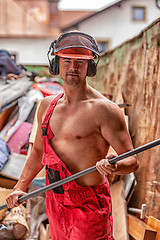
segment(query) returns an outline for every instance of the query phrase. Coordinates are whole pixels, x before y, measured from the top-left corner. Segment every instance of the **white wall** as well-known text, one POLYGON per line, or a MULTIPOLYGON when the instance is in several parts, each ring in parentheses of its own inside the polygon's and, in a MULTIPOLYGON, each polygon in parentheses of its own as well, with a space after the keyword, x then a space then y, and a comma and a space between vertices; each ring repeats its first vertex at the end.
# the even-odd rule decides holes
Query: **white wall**
POLYGON ((47 54, 49 47, 51 43, 54 39, 43 39, 23 38, 4 38, 6 39, 1 38, 0 41, 0 49, 5 49, 13 53, 13 52, 17 53, 17 63, 24 64, 35 64, 44 65, 48 64, 47 54))
MULTIPOLYGON (((113 7, 104 11, 85 21, 78 25, 78 29, 87 33, 93 36, 98 40, 110 40, 110 47, 113 48, 125 41, 131 38, 140 33, 140 31, 146 27, 152 22, 160 16, 160 9, 157 8, 155 4, 155 0, 126 0, 121 3, 121 7, 113 7), (142 23, 140 22, 137 23, 132 21, 131 14, 131 6, 146 6, 147 21, 142 23)), ((18 59, 18 63, 25 64, 39 64, 41 65, 48 64, 47 54, 50 43, 55 39, 45 39, 23 38, 0 38, 0 49, 5 49, 12 52, 17 52, 18 59)))
POLYGON ((155 0, 128 0, 122 2, 120 7, 116 6, 108 9, 104 11, 100 14, 98 14, 91 18, 79 24, 78 29, 78 30, 83 31, 93 36, 98 40, 110 40, 110 44, 111 48, 113 48, 117 46, 123 42, 139 34, 141 31, 155 20, 160 17, 160 9, 157 8, 155 4, 155 0), (146 21, 144 22, 133 22, 131 12, 132 6, 145 6, 146 8, 146 21))

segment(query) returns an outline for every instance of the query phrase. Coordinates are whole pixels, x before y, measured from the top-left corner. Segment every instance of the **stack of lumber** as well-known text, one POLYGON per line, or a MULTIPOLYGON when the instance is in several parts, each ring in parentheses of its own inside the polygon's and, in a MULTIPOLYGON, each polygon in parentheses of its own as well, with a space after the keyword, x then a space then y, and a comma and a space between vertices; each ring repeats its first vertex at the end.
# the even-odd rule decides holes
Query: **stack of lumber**
POLYGON ((160 240, 160 220, 157 219, 151 216, 147 217, 146 217, 144 221, 140 220, 138 217, 128 214, 128 225, 129 227, 128 231, 131 237, 136 240, 160 240))

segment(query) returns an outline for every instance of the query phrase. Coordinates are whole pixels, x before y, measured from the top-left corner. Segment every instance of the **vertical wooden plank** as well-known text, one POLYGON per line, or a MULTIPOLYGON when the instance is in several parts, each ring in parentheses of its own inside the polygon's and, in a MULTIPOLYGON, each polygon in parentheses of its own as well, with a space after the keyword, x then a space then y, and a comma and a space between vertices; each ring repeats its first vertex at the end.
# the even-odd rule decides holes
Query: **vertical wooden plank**
POLYGON ((110 187, 111 191, 113 212, 113 234, 115 239, 118 240, 128 240, 129 235, 128 237, 127 224, 127 213, 126 202, 124 198, 123 189, 123 184, 122 180, 115 183, 110 187))
MULTIPOLYGON (((38 125, 37 116, 37 112, 41 102, 41 100, 40 100, 37 105, 36 113, 35 114, 33 124, 32 129, 29 140, 29 148, 27 154, 28 155, 29 155, 32 149, 34 141, 35 141, 36 134, 38 125)), ((44 168, 37 174, 36 178, 46 177, 45 176, 45 168, 44 168)))
POLYGON ((46 238, 46 230, 43 224, 44 223, 41 223, 39 229, 39 240, 45 240, 46 238))
POLYGON ((149 216, 147 224, 151 227, 157 231, 157 233, 156 240, 160 240, 160 220, 157 219, 151 216, 149 216))
POLYGON ((50 240, 50 225, 48 223, 46 226, 46 236, 45 240, 50 240))

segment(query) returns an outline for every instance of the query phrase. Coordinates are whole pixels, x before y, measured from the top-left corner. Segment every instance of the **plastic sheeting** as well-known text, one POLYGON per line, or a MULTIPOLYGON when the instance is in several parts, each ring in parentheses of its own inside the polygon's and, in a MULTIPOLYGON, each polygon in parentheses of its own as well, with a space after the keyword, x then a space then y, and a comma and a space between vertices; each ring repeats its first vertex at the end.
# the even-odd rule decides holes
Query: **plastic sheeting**
POLYGON ((6 143, 7 142, 4 142, 0 137, 0 171, 2 169, 9 157, 10 153, 11 153, 9 148, 6 143))
POLYGON ((7 123, 0 133, 0 137, 6 141, 7 142, 13 134, 27 118, 29 115, 33 107, 35 102, 37 102, 42 99, 43 99, 43 95, 40 91, 36 89, 33 89, 28 92, 27 92, 26 96, 24 96, 18 100, 18 104, 19 108, 18 117, 16 121, 12 127, 11 123, 13 119, 7 123))
MULTIPOLYGON (((32 86, 33 82, 28 79, 30 78, 24 77, 17 80, 12 80, 8 81, 8 84, 4 84, 4 82, 0 82, 0 108, 4 107, 11 102, 24 95, 31 86, 32 86)), ((1 112, 3 110, 1 109, 0 109, 1 112)))

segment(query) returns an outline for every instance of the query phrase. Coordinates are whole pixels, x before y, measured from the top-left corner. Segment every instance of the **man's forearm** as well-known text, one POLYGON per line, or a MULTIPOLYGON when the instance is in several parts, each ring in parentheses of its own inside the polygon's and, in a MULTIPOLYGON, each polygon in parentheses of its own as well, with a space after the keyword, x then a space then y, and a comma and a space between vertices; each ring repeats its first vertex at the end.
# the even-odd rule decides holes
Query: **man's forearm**
POLYGON ((28 170, 30 171, 29 173, 27 169, 23 169, 25 170, 23 171, 21 176, 17 183, 14 187, 13 189, 16 190, 20 190, 25 191, 31 182, 34 178, 39 172, 43 167, 42 165, 39 169, 37 168, 36 170, 38 171, 32 171, 28 170))
POLYGON ((120 174, 124 175, 122 174, 128 174, 132 172, 135 172, 136 171, 138 167, 138 163, 137 158, 136 156, 131 156, 133 157, 128 157, 127 159, 121 160, 118 162, 117 163, 117 171, 116 169, 115 173, 120 175, 120 174))
POLYGON ((42 158, 41 154, 39 154, 34 150, 33 149, 29 157, 28 158, 24 168, 20 177, 20 178, 17 183, 14 187, 13 189, 16 190, 20 190, 25 191, 29 185, 36 175, 40 172, 43 167, 43 165, 41 163, 41 158, 42 158))

